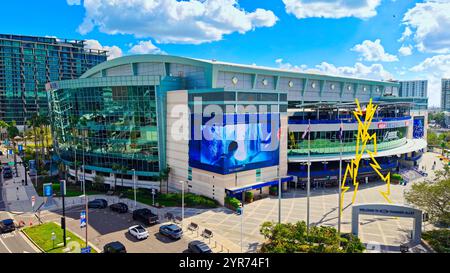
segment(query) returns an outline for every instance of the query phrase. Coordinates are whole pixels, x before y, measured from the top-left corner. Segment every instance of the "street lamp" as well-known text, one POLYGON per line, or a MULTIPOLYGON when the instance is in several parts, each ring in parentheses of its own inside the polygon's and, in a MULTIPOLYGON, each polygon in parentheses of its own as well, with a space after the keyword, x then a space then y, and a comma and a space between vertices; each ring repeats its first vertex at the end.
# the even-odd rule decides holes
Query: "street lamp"
POLYGON ((133 173, 133 177, 134 189, 134 208, 136 208, 137 202, 136 186, 136 174, 135 169, 132 169, 133 173))
POLYGON ((185 181, 182 180, 178 181, 181 183, 182 187, 182 226, 183 228, 184 218, 184 185, 185 181))

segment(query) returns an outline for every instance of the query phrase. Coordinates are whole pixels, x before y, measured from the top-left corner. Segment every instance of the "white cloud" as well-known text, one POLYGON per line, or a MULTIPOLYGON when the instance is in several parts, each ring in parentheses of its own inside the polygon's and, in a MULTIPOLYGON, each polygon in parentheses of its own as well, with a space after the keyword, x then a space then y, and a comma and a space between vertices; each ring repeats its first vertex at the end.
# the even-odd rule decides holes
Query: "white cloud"
POLYGON ((420 76, 428 79, 428 86, 429 106, 436 106, 440 105, 441 89, 441 78, 450 78, 450 54, 447 55, 437 55, 426 59, 417 65, 410 68, 410 71, 413 72, 419 73, 420 76))
POLYGON ((123 53, 121 49, 117 46, 102 46, 99 41, 90 39, 92 40, 86 40, 85 45, 86 45, 85 48, 90 49, 95 49, 104 50, 108 51, 108 60, 113 60, 111 59, 117 58, 123 56, 123 53))
POLYGON ((286 10, 286 12, 294 15, 299 19, 313 17, 335 18, 354 17, 365 19, 375 16, 377 13, 376 9, 380 4, 382 0, 283 0, 286 10))
POLYGON ((309 68, 305 65, 293 65, 289 63, 284 63, 282 59, 278 59, 275 61, 279 67, 279 68, 291 70, 299 72, 312 73, 316 73, 348 77, 352 77, 368 79, 379 80, 389 80, 395 77, 388 71, 384 69, 383 65, 379 64, 374 64, 367 66, 361 63, 357 63, 353 66, 344 66, 338 67, 332 64, 326 62, 322 62, 321 64, 317 65, 313 68, 309 68))
POLYGON ((410 28, 412 31, 411 35, 419 51, 424 52, 439 53, 441 54, 450 53, 450 0, 425 0, 424 3, 418 3, 412 8, 406 12, 403 18, 403 24, 410 28))
POLYGON ((397 41, 402 42, 403 42, 413 34, 413 33, 410 27, 407 26, 402 34, 402 37, 397 41))
POLYGON ((366 40, 361 44, 357 44, 350 50, 360 53, 361 59, 362 60, 373 62, 379 61, 386 62, 391 62, 398 61, 398 58, 394 55, 393 55, 386 53, 384 48, 381 44, 381 41, 382 40, 378 39, 374 41, 366 40))
POLYGON ((400 55, 404 56, 408 56, 412 55, 413 46, 411 45, 402 45, 402 46, 398 51, 400 55))
POLYGON ((155 46, 152 42, 153 41, 140 41, 139 44, 132 46, 132 47, 129 51, 130 53, 137 54, 168 54, 159 48, 155 46))
POLYGON ((85 17, 78 30, 82 34, 90 33, 96 26, 102 32, 110 34, 132 34, 139 38, 153 37, 158 43, 180 43, 197 44, 221 40, 224 35, 237 32, 242 34, 260 27, 271 27, 279 20, 272 11, 258 8, 254 12, 249 12, 239 7, 238 0, 189 0, 185 1, 169 0, 130 0, 126 1, 112 0, 84 0, 83 5, 85 9, 85 17))
POLYGON ((81 0, 67 0, 67 4, 70 5, 80 5, 81 4, 81 0))

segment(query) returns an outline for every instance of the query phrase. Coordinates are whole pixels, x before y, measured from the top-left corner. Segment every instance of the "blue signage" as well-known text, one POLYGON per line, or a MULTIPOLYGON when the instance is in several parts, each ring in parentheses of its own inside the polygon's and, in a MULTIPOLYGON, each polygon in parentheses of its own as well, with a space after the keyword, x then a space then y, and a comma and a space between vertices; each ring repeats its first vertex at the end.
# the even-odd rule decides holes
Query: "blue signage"
POLYGON ((423 138, 424 136, 424 117, 416 117, 414 118, 413 131, 413 138, 418 139, 423 138))
POLYGON ((84 248, 81 248, 81 253, 91 253, 91 248, 92 247, 88 246, 84 248))
POLYGON ((221 174, 228 174, 243 171, 278 165, 279 163, 279 157, 280 117, 276 112, 271 114, 226 114, 220 117, 204 118, 206 117, 199 117, 193 114, 191 128, 191 139, 189 143, 189 166, 221 174))
POLYGON ((46 197, 50 197, 53 196, 53 190, 52 183, 46 183, 48 184, 44 184, 43 187, 44 196, 46 197))
POLYGON ((80 214, 80 227, 82 228, 86 226, 86 211, 81 211, 80 214))
POLYGON ((8 149, 8 155, 13 155, 14 154, 12 149, 8 149))
POLYGON ((19 144, 21 145, 18 145, 18 150, 19 152, 23 152, 23 145, 19 144))

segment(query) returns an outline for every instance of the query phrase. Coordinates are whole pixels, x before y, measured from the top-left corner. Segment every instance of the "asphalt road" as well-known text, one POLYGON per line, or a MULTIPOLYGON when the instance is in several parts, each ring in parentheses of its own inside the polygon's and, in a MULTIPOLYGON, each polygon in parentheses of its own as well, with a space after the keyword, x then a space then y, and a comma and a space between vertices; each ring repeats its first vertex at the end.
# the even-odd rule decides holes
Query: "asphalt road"
MULTIPOLYGON (((130 213, 119 214, 108 209, 90 209, 88 217, 88 240, 102 251, 103 246, 109 242, 118 241, 125 245, 128 253, 182 253, 186 251, 189 241, 186 237, 175 241, 159 234, 159 230, 160 224, 147 227, 146 228, 150 235, 147 239, 139 241, 128 234, 128 228, 133 225, 140 224, 139 222, 133 221, 130 213)), ((78 207, 74 207, 66 211, 66 221, 68 229, 75 233, 82 238, 85 239, 85 229, 79 228, 79 221, 80 211, 84 209, 81 205, 78 207)), ((55 213, 47 212, 43 219, 46 223, 48 220, 59 222, 61 215, 61 211, 56 211, 55 213)))
MULTIPOLYGON (((10 233, 0 234, 0 253, 37 253, 28 243, 22 234, 17 230, 10 233)), ((0 211, 0 220, 7 219, 11 217, 4 211, 0 211)))

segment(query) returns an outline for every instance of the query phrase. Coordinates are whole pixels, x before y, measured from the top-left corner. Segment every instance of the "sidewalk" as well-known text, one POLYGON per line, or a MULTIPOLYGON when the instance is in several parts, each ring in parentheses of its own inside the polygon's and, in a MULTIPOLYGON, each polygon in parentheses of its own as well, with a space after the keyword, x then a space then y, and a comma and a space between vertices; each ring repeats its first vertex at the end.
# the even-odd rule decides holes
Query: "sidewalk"
MULTIPOLYGON (((33 182, 28 174, 25 174, 25 171, 22 165, 17 165, 18 176, 15 172, 15 167, 12 167, 14 173, 13 178, 5 181, 4 180, 2 185, 5 199, 4 201, 6 210, 13 214, 19 214, 33 211, 31 204, 31 197, 35 195, 36 201, 35 206, 37 206, 43 202, 43 198, 39 197, 34 187, 33 182), (22 184, 22 180, 25 180, 25 175, 27 175, 27 181, 28 185, 26 186, 22 184)), ((0 158, 3 163, 10 162, 14 162, 14 157, 10 155, 7 159, 6 156, 0 156, 0 158)), ((22 160, 18 155, 16 158, 17 162, 21 162, 22 160)))

